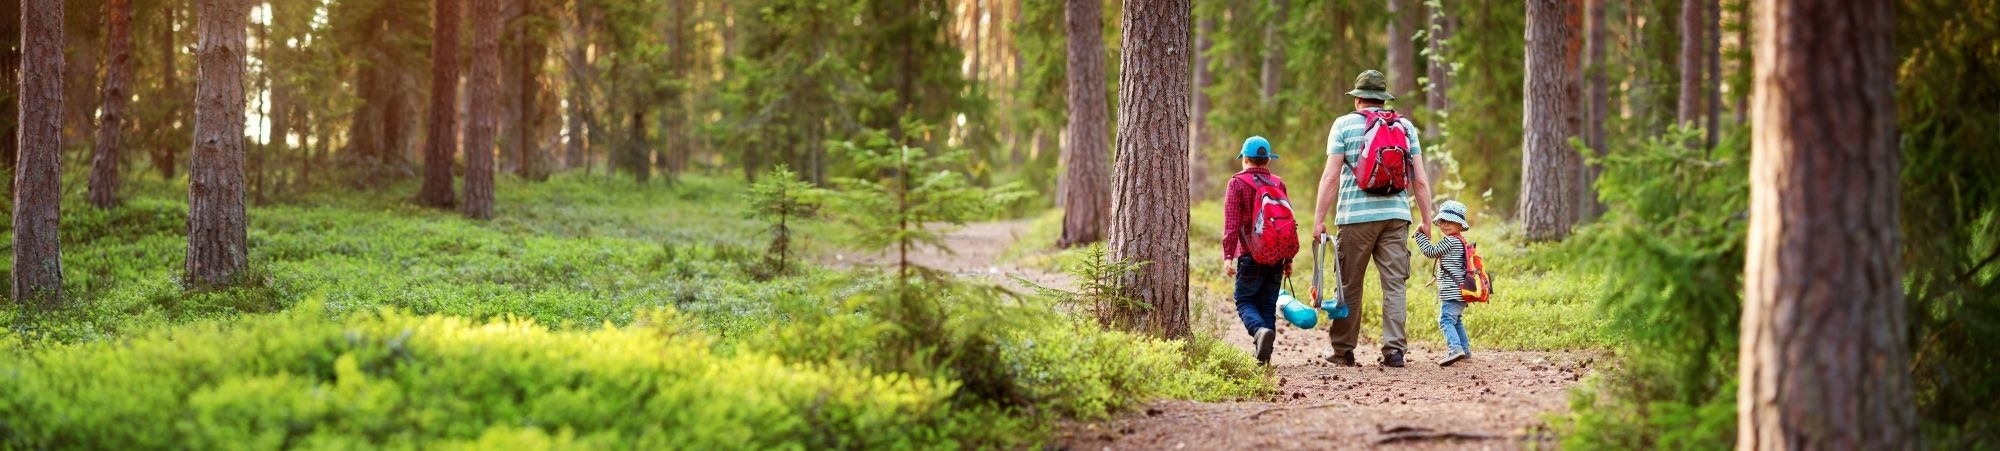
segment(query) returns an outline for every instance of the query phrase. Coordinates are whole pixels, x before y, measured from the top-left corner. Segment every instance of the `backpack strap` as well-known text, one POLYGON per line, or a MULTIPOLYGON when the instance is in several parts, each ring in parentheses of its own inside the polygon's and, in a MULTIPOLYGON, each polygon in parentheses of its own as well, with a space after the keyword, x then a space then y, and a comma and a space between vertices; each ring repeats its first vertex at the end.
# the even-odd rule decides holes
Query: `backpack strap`
MULTIPOLYGON (((1367 125, 1362 132, 1366 134, 1373 130, 1378 124, 1377 118, 1367 113, 1367 109, 1355 111, 1349 114, 1360 116, 1367 125)), ((1400 123, 1401 117, 1396 114, 1394 110, 1383 108, 1377 108, 1378 114, 1385 113, 1393 117, 1394 121, 1390 121, 1391 125, 1395 125, 1400 123)), ((1341 158, 1343 165, 1348 169, 1350 174, 1354 173, 1353 163, 1348 162, 1344 152, 1341 158)), ((1358 182, 1359 174, 1355 174, 1358 182)), ((1371 143, 1364 143, 1365 147, 1371 143)), ((1366 150, 1364 146, 1364 159, 1366 150)))
POLYGON ((1455 233, 1446 236, 1456 239, 1461 246, 1462 251, 1460 272, 1457 276, 1460 280, 1459 282, 1462 287, 1470 276, 1470 267, 1474 252, 1473 245, 1460 234, 1455 233))

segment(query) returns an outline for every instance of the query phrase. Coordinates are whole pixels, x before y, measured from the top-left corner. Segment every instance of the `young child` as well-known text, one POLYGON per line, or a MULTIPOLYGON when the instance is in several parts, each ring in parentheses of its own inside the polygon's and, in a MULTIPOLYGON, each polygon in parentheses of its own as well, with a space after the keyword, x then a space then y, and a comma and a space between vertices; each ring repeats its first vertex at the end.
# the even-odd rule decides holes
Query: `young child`
POLYGON ((1463 314, 1468 304, 1463 300, 1459 282, 1465 275, 1466 246, 1458 234, 1470 228, 1465 205, 1456 201, 1446 201, 1441 204, 1434 223, 1443 236, 1434 243, 1429 236, 1421 232, 1414 236, 1423 254, 1438 260, 1435 276, 1440 304, 1439 326, 1449 348, 1447 354, 1437 362, 1441 366, 1449 366, 1470 357, 1468 337, 1463 326, 1463 314))
POLYGON ((1260 264, 1252 258, 1249 243, 1256 214, 1258 183, 1273 185, 1282 192, 1284 188, 1282 180, 1267 168, 1277 157, 1264 137, 1254 136, 1246 140, 1239 154, 1242 171, 1233 175, 1228 183, 1225 200, 1224 235, 1222 239, 1225 271, 1235 278, 1234 302, 1246 330, 1253 338, 1259 363, 1268 364, 1273 348, 1275 337, 1277 300, 1284 279, 1291 271, 1289 259, 1277 265, 1260 264))

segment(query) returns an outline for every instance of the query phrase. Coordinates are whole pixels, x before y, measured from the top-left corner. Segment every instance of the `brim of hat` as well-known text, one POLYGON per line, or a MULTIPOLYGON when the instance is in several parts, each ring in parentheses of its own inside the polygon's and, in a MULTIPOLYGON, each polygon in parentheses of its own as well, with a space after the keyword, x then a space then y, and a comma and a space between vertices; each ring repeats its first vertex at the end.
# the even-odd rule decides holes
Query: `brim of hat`
POLYGON ((1239 157, 1254 158, 1265 158, 1276 159, 1280 157, 1275 154, 1259 155, 1255 155, 1243 154, 1239 153, 1239 157))
POLYGON ((1394 100, 1394 97, 1385 91, 1373 90, 1364 90, 1356 89, 1348 92, 1346 94, 1354 97, 1367 98, 1388 101, 1394 100))

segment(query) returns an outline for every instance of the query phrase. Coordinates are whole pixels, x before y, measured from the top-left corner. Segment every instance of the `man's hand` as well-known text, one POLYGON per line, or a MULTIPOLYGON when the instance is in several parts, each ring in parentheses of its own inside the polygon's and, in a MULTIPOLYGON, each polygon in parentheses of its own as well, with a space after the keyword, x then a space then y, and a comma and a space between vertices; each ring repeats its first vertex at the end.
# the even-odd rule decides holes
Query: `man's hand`
POLYGON ((1418 226, 1418 232, 1424 235, 1429 236, 1431 235, 1431 225, 1429 222, 1425 222, 1418 226))
POLYGON ((1231 259, 1226 259, 1224 264, 1225 270, 1226 275, 1232 277, 1236 276, 1237 272, 1236 264, 1235 260, 1231 259))
POLYGON ((1322 221, 1316 220, 1314 221, 1313 232, 1314 232, 1313 239, 1318 240, 1320 236, 1327 235, 1327 229, 1325 225, 1322 221))

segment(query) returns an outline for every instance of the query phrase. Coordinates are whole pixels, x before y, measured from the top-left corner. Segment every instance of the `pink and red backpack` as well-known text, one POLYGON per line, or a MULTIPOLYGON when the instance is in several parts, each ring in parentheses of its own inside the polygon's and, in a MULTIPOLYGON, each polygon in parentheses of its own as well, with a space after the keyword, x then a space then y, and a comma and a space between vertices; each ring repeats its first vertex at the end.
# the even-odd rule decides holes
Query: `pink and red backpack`
POLYGON ((1367 123, 1365 142, 1366 146, 1357 164, 1348 164, 1349 170, 1355 175, 1357 187, 1364 192, 1377 195, 1389 195, 1404 192, 1414 181, 1414 160, 1411 154, 1409 130, 1401 125, 1402 118, 1393 110, 1371 110, 1365 109, 1354 113, 1362 116, 1367 123))
POLYGON ((1278 265, 1294 257, 1300 249, 1297 232, 1297 222, 1281 180, 1265 180, 1266 175, 1240 173, 1235 177, 1250 185, 1255 191, 1252 228, 1245 232, 1246 251, 1256 263, 1267 265, 1278 265))

